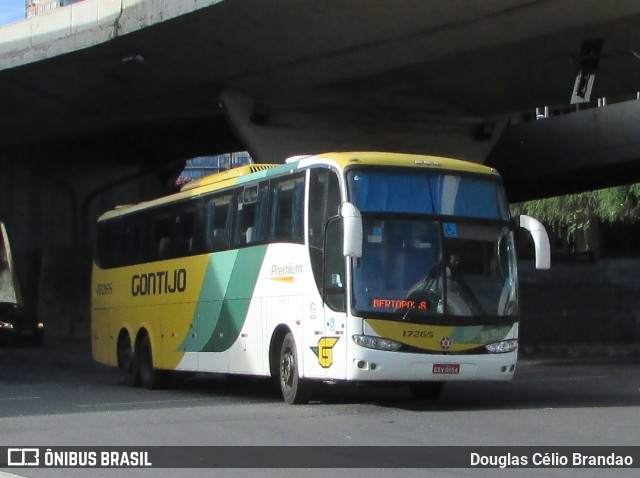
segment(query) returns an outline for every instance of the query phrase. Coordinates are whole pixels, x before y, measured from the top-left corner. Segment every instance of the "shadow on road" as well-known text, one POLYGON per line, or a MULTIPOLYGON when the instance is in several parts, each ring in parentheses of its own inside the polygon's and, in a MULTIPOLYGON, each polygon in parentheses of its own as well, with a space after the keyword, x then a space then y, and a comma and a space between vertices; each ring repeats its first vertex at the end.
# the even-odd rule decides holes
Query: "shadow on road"
MULTIPOLYGON (((62 412, 89 410, 120 410, 143 408, 210 406, 214 404, 253 403, 272 402, 281 406, 282 402, 274 382, 266 379, 203 374, 179 375, 169 389, 153 391, 127 387, 118 370, 92 362, 89 342, 57 342, 38 347, 22 345, 0 348, 0 403, 4 403, 0 416, 62 412), (48 405, 43 408, 33 397, 47 399, 48 405), (21 397, 33 399, 20 401, 21 397)), ((455 410, 542 409, 556 408, 636 406, 640 404, 640 360, 636 358, 521 361, 514 381, 510 383, 495 382, 453 382, 447 384, 438 400, 424 401, 413 398, 406 384, 324 384, 317 389, 310 406, 338 406, 364 404, 396 409, 434 413, 455 410)))

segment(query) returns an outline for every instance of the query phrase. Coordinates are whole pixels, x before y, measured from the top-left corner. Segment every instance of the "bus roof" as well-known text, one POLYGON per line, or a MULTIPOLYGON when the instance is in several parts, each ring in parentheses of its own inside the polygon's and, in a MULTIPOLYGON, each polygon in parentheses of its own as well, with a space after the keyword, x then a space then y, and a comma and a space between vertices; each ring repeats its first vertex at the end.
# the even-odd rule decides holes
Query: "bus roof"
POLYGON ((242 176, 262 171, 276 167, 278 165, 272 164, 252 164, 242 166, 214 174, 209 175, 187 183, 182 187, 180 191, 185 191, 202 187, 209 185, 215 184, 220 188, 235 184, 235 180, 242 176))
POLYGON ((450 158, 427 155, 423 155, 403 153, 375 152, 364 151, 362 152, 348 152, 324 153, 311 157, 314 159, 327 159, 334 160, 343 168, 357 164, 368 165, 396 166, 413 167, 422 167, 469 172, 498 175, 498 173, 495 169, 479 164, 450 158))
POLYGON ((317 163, 333 163, 341 169, 352 166, 361 165, 397 166, 405 167, 428 168, 493 175, 498 176, 498 172, 493 168, 475 163, 437 156, 396 153, 363 151, 359 152, 334 152, 292 157, 282 165, 270 164, 250 164, 204 177, 189 183, 182 187, 180 192, 137 204, 118 207, 101 215, 98 220, 104 220, 162 204, 166 204, 213 191, 230 187, 242 182, 278 175, 283 171, 290 171, 317 163))

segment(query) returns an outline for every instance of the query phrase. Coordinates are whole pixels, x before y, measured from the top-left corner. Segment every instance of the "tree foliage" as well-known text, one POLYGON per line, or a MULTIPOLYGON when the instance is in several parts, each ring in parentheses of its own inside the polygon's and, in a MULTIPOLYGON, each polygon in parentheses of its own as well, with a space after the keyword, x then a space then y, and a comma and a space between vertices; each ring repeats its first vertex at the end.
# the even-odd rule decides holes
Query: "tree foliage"
POLYGON ((572 241, 577 232, 588 229, 593 220, 598 220, 604 223, 632 223, 640 220, 640 183, 629 185, 621 186, 581 193, 536 200, 511 205, 512 214, 526 214, 534 217, 550 225, 560 236, 572 241))

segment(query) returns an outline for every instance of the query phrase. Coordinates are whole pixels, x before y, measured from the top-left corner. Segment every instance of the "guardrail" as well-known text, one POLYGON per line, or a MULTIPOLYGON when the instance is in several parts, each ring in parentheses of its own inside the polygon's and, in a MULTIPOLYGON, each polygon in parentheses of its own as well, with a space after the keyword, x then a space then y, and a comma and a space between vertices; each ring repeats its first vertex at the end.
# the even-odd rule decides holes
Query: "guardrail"
POLYGON ((29 18, 43 14, 61 6, 61 0, 32 0, 26 2, 26 17, 29 18))

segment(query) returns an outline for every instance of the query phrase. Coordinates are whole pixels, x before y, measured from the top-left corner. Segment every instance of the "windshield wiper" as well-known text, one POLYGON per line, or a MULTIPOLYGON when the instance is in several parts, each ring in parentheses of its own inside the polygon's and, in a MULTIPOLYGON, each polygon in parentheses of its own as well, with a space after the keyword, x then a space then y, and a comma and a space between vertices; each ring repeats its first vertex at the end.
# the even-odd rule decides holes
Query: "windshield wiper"
MULTIPOLYGON (((422 279, 411 289, 407 295, 407 300, 410 300, 411 296, 417 297, 421 296, 436 279, 439 278, 437 272, 441 269, 442 259, 441 257, 434 265, 427 275, 422 279)), ((407 307, 406 312, 402 315, 402 321, 406 319, 410 311, 414 310, 416 307, 407 307)))

